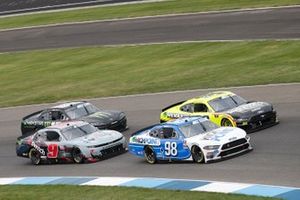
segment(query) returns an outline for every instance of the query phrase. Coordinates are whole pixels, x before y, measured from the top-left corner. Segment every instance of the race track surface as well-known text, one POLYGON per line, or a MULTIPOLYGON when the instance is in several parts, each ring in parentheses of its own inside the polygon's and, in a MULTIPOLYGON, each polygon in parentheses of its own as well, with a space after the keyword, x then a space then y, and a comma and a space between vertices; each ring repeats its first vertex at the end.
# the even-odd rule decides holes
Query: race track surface
POLYGON ((118 3, 130 2, 139 1, 143 1, 141 0, 1 0, 0 3, 0 15, 16 14, 29 12, 40 11, 59 9, 68 8, 80 7, 85 6, 102 5, 118 3))
MULTIPOLYGON (((135 177, 157 177, 178 178, 199 179, 266 184, 292 186, 300 187, 300 136, 299 132, 300 126, 300 84, 294 84, 289 86, 285 85, 238 88, 230 89, 249 100, 258 100, 272 102, 274 106, 279 114, 280 124, 276 126, 257 132, 250 134, 254 151, 243 155, 219 162, 208 164, 196 164, 188 162, 184 163, 161 163, 153 165, 147 164, 143 159, 137 158, 127 153, 95 163, 89 164, 62 164, 33 166, 28 159, 16 157, 15 152, 15 143, 16 139, 20 134, 20 119, 24 116, 47 106, 45 105, 26 106, 22 107, 0 109, 0 177, 39 176, 106 176, 135 177)), ((160 109, 173 103, 195 96, 206 93, 208 91, 198 90, 200 91, 155 94, 114 98, 108 98, 91 100, 98 106, 109 109, 117 109, 125 111, 128 117, 130 129, 124 133, 128 138, 131 133, 139 129, 159 121, 160 109)))
POLYGON ((240 11, 225 13, 196 14, 177 16, 159 17, 114 21, 99 22, 78 24, 62 25, 48 27, 32 28, 18 30, 0 31, 0 52, 5 52, 26 50, 69 47, 74 47, 92 45, 107 45, 128 44, 151 43, 208 40, 230 40, 265 39, 293 39, 300 38, 300 6, 293 8, 287 8, 246 11, 240 11))

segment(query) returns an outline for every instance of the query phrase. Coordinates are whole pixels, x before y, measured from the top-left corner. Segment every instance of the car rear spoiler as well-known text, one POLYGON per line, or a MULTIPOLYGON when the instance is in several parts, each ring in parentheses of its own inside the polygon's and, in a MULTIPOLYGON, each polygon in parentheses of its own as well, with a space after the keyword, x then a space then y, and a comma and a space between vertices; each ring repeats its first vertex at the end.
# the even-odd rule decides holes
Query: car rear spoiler
POLYGON ((183 100, 185 101, 178 102, 171 105, 162 109, 162 112, 174 106, 176 106, 180 104, 181 104, 187 100, 183 100))
POLYGON ((17 136, 17 140, 21 140, 30 136, 34 134, 35 133, 30 133, 32 132, 28 133, 27 133, 18 137, 17 136))
POLYGON ((161 124, 155 124, 150 126, 149 126, 145 128, 139 130, 131 134, 131 136, 137 135, 140 134, 140 133, 152 128, 155 126, 159 125, 161 124))
POLYGON ((40 111, 35 112, 22 118, 22 120, 25 120, 29 118, 42 112, 44 110, 40 110, 40 111))

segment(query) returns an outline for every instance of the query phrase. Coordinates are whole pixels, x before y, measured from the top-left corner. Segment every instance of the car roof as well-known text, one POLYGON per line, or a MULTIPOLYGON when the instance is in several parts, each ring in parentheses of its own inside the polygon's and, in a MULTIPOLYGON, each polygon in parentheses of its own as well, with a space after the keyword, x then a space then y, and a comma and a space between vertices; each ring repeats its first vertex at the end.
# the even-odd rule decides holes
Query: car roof
POLYGON ((68 127, 73 126, 80 126, 88 124, 87 122, 81 121, 67 121, 63 122, 59 122, 46 128, 47 129, 55 129, 62 130, 68 127))
POLYGON ((185 102, 190 102, 190 103, 192 102, 203 101, 203 100, 207 102, 214 99, 226 96, 230 96, 235 95, 235 94, 229 91, 215 91, 213 92, 208 93, 204 95, 203 95, 190 99, 187 101, 185 102))
POLYGON ((77 102, 68 102, 61 104, 51 107, 52 108, 65 109, 75 106, 85 103, 87 103, 83 101, 79 101, 77 102))
POLYGON ((195 117, 187 117, 181 118, 174 120, 169 121, 165 123, 162 124, 167 125, 180 126, 182 125, 189 124, 193 121, 198 120, 201 122, 207 121, 208 119, 203 117, 199 117, 193 116, 195 117))

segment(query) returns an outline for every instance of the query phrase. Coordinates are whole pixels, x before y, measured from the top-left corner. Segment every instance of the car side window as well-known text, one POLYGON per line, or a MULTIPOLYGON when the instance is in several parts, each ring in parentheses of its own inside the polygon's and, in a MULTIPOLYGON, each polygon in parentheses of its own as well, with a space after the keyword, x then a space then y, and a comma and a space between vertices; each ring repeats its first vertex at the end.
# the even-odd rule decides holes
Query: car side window
POLYGON ((55 131, 46 131, 46 141, 52 141, 57 142, 61 140, 61 138, 59 134, 55 131))
POLYGON ((42 113, 39 117, 40 120, 47 121, 51 120, 51 116, 49 111, 42 113))
POLYGON ((162 137, 165 139, 173 139, 178 137, 178 135, 174 129, 170 127, 163 127, 162 130, 162 137))
POLYGON ((156 129, 152 129, 149 134, 152 138, 153 137, 160 138, 161 136, 160 137, 161 132, 161 128, 154 128, 156 129))
POLYGON ((59 111, 51 111, 51 120, 54 121, 58 121, 66 119, 66 117, 63 112, 59 111))
POLYGON ((185 104, 187 105, 183 105, 180 109, 182 111, 186 112, 190 112, 190 113, 194 112, 194 105, 192 104, 185 104))
POLYGON ((206 105, 201 103, 196 103, 198 104, 194 104, 194 112, 208 112, 208 109, 206 105))
POLYGON ((35 135, 33 139, 34 141, 38 142, 42 142, 47 140, 47 137, 46 132, 42 131, 38 131, 35 135))

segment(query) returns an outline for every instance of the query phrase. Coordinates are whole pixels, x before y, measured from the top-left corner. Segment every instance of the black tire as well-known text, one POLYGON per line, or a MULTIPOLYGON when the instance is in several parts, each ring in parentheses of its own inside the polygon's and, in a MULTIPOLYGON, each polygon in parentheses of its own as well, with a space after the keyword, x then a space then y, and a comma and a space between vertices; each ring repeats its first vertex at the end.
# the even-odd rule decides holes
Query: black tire
POLYGON ((229 119, 223 119, 221 122, 221 126, 233 127, 232 121, 231 123, 229 119))
POLYGON ((191 150, 192 157, 194 161, 194 162, 199 163, 203 163, 204 161, 204 155, 200 148, 201 147, 195 146, 193 146, 191 150))
POLYGON ((145 157, 147 162, 151 164, 155 164, 157 161, 155 153, 151 147, 150 146, 146 146, 145 149, 145 157))
POLYGON ((32 163, 32 164, 36 165, 39 165, 41 162, 41 153, 37 150, 35 148, 31 148, 33 149, 30 149, 29 153, 29 157, 32 163))
POLYGON ((78 163, 83 163, 84 161, 84 156, 82 154, 81 150, 77 147, 75 147, 72 151, 72 158, 74 162, 80 164, 78 163))

